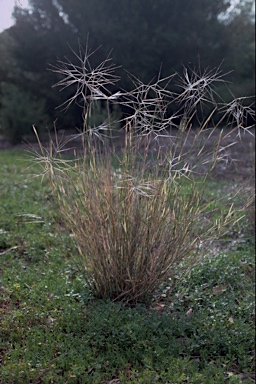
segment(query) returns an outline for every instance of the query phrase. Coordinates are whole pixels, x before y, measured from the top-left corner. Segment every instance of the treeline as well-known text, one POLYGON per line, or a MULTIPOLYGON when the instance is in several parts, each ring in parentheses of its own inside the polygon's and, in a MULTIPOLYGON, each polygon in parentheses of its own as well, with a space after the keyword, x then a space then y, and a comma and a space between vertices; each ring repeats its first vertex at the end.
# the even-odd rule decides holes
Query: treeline
MULTIPOLYGON (((241 0, 231 12, 227 0, 121 0, 30 0, 30 9, 25 9, 17 5, 14 10, 15 25, 0 34, 0 130, 14 142, 18 142, 31 131, 32 123, 42 129, 51 128, 57 118, 57 128, 65 129, 82 126, 82 113, 78 105, 73 106, 66 115, 58 108, 71 94, 72 88, 65 89, 61 92, 52 86, 61 79, 57 73, 50 70, 58 60, 72 60, 75 65, 76 58, 72 50, 77 52, 80 43, 84 49, 87 45, 92 51, 97 50, 91 58, 93 66, 110 56, 118 67, 117 73, 121 78, 116 87, 129 90, 131 83, 125 71, 131 73, 144 82, 148 82, 161 71, 162 77, 174 71, 182 72, 183 66, 196 67, 203 72, 205 68, 220 67, 223 73, 230 72, 225 78, 231 82, 229 86, 235 96, 249 96, 254 94, 255 74, 255 55, 254 18, 252 8, 253 0, 241 0)), ((218 92, 225 100, 231 96, 221 82, 218 92)))

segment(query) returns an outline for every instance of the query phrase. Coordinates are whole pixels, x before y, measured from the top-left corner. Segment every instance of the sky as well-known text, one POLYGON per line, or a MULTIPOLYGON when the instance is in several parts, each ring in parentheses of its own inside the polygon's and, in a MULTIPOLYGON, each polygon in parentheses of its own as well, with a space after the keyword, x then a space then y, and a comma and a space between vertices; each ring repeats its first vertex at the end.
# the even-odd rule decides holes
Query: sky
MULTIPOLYGON (((13 25, 14 22, 11 15, 16 1, 17 5, 26 8, 28 5, 28 0, 0 0, 0 34, 4 29, 8 28, 13 25)), ((232 4, 231 8, 235 7, 235 6, 238 1, 236 0, 231 0, 231 4, 232 4)))
MULTIPOLYGON (((15 4, 15 0, 0 0, 0 34, 4 29, 8 28, 13 25, 14 22, 11 16, 15 4)), ((26 8, 28 5, 28 1, 26 0, 16 0, 17 5, 26 8)))

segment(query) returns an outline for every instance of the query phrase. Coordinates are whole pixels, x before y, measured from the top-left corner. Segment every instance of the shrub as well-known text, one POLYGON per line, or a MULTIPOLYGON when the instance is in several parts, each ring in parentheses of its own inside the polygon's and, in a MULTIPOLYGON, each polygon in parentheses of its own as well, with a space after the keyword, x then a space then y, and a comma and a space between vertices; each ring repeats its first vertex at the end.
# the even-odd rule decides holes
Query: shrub
POLYGON ((107 90, 118 81, 114 73, 115 67, 108 58, 92 70, 89 61, 91 53, 80 49, 80 65, 76 66, 69 62, 59 62, 54 70, 64 77, 56 86, 77 86, 74 96, 67 101, 67 107, 76 100, 83 100, 84 124, 80 134, 83 145, 83 152, 79 159, 65 160, 62 154, 64 143, 51 141, 49 150, 43 147, 36 132, 42 152, 36 158, 44 166, 43 175, 48 174, 56 203, 64 225, 70 230, 78 251, 74 258, 86 279, 95 296, 132 304, 146 299, 168 278, 172 279, 176 268, 181 262, 187 272, 198 258, 199 251, 209 239, 219 237, 242 216, 234 209, 232 197, 214 198, 210 201, 204 199, 207 182, 220 164, 229 160, 228 148, 225 144, 225 140, 231 131, 237 130, 237 134, 249 129, 244 123, 246 116, 252 114, 250 107, 243 107, 241 98, 226 106, 218 105, 214 98, 214 84, 223 81, 220 69, 197 74, 194 70, 184 69, 184 77, 179 77, 175 74, 163 79, 159 77, 148 85, 131 76, 135 88, 130 92, 123 91, 112 94, 107 90), (115 151, 115 145, 109 146, 106 138, 113 137, 110 114, 107 120, 96 127, 89 124, 94 102, 98 100, 124 106, 129 112, 121 121, 124 134, 123 151, 115 151), (180 92, 176 93, 170 90, 170 84, 175 78, 180 92), (209 113, 202 121, 197 121, 204 106, 209 113), (220 129, 221 123, 228 120, 230 130, 220 129), (168 116, 169 106, 176 106, 176 114, 168 116), (213 123, 220 110, 222 111, 218 123, 213 123), (198 126, 196 130, 192 129, 193 125, 198 126))
POLYGON ((0 130, 2 134, 10 140, 12 144, 16 144, 22 141, 26 135, 33 135, 32 123, 36 124, 39 129, 46 124, 47 118, 44 111, 44 100, 37 100, 26 91, 21 90, 13 84, 2 84, 1 89, 2 93, 0 103, 0 130))

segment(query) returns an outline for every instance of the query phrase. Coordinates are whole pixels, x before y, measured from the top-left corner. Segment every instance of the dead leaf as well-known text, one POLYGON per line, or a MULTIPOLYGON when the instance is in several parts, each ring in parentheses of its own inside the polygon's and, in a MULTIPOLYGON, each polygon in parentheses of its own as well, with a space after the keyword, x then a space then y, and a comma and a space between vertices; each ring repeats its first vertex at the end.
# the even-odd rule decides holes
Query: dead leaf
POLYGON ((163 308, 165 307, 165 304, 161 303, 156 303, 156 305, 151 309, 159 311, 164 309, 163 308))
POLYGON ((190 317, 191 316, 193 311, 191 307, 186 313, 186 317, 190 317))
POLYGON ((213 287, 212 291, 212 295, 214 296, 220 293, 221 294, 226 291, 226 286, 220 285, 218 286, 213 287))

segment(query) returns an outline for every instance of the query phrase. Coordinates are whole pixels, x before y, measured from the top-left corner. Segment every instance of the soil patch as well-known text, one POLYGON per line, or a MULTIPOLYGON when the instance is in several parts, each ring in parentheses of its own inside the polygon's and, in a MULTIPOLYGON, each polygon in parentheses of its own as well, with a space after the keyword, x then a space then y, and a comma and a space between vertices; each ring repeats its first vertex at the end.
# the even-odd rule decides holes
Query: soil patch
MULTIPOLYGON (((225 154, 226 161, 221 163, 217 168, 214 177, 220 180, 232 180, 235 182, 251 179, 253 184, 255 176, 255 128, 247 132, 242 132, 239 137, 236 132, 224 132, 225 139, 223 145, 226 147, 225 154)), ((82 149, 81 138, 76 135, 74 131, 58 131, 58 140, 63 144, 63 150, 73 153, 75 149, 78 154, 82 149)), ((14 146, 3 137, 0 136, 0 150, 29 150, 33 149, 39 151, 39 147, 37 143, 29 141, 14 146)), ((206 149, 214 145, 220 132, 215 131, 211 137, 211 140, 207 140, 207 144, 206 149)), ((115 139, 115 146, 118 150, 122 150, 123 137, 120 136, 118 139, 115 139)), ((195 134, 192 130, 185 145, 189 147, 192 144, 195 134)), ((45 137, 42 141, 46 148, 50 140, 49 139, 45 137)), ((161 146, 168 150, 166 142, 162 138, 161 146)), ((176 135, 175 130, 171 135, 176 135)))

